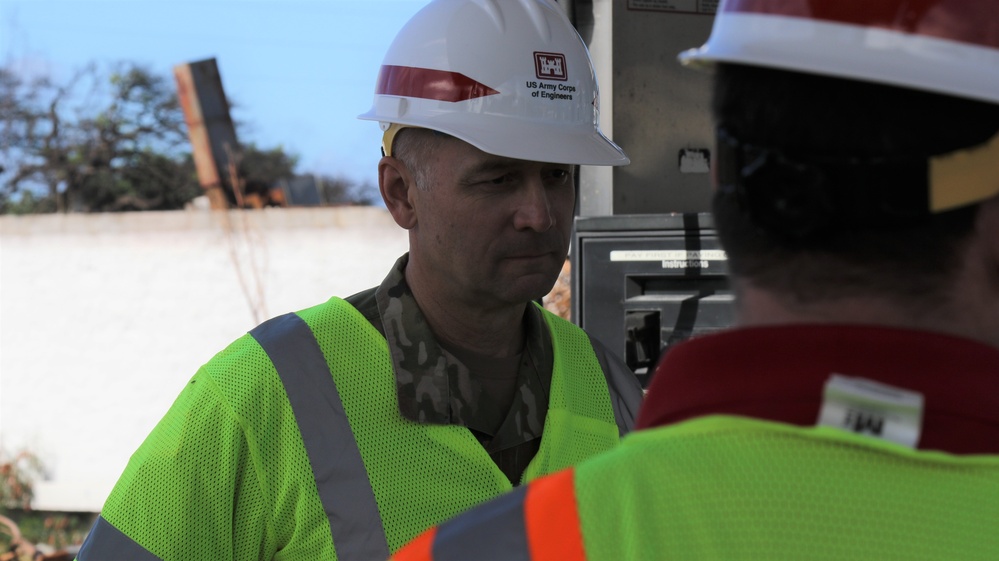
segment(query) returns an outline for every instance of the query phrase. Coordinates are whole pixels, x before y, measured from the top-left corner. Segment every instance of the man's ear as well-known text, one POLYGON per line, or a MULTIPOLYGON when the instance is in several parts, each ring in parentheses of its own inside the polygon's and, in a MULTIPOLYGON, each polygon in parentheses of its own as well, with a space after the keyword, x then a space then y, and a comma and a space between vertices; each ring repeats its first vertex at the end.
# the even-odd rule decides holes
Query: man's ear
POLYGON ((398 225, 403 228, 408 230, 414 227, 417 222, 415 208, 411 197, 417 188, 413 178, 404 162, 394 157, 382 157, 378 164, 379 180, 379 187, 384 203, 398 225))

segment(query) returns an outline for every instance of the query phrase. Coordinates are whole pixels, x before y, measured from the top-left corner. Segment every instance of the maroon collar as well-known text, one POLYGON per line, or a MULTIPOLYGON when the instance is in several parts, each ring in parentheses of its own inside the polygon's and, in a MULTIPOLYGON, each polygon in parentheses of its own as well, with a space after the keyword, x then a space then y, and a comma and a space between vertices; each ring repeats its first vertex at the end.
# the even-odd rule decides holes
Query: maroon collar
POLYGON ((670 349, 659 365, 638 418, 636 429, 665 425, 709 414, 739 415, 805 426, 815 426, 821 408, 824 386, 831 374, 871 379, 889 385, 918 392, 924 395, 923 428, 918 448, 961 454, 999 454, 999 350, 970 340, 926 332, 868 326, 796 325, 734 329, 726 332, 695 337, 670 349))

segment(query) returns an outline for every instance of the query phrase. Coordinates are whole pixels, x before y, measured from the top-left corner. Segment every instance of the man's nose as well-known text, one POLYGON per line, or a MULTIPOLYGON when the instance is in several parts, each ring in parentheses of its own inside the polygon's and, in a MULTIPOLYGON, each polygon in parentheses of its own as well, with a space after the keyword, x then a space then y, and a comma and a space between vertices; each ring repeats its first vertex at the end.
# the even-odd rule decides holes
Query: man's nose
POLYGON ((517 201, 517 207, 514 219, 514 225, 518 230, 529 229, 539 232, 544 232, 555 226, 555 218, 552 208, 549 193, 540 177, 533 177, 523 185, 517 201))

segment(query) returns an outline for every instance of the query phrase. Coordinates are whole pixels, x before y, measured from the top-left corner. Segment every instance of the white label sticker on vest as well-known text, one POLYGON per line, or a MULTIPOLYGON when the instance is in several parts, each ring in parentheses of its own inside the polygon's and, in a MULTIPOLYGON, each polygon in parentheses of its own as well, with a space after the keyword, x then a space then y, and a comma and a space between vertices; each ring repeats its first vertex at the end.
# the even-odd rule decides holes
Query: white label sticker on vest
POLYGON ((895 442, 915 449, 921 433, 923 397, 920 393, 883 384, 870 380, 833 374, 825 385, 823 405, 819 415, 818 425, 832 427, 895 442))

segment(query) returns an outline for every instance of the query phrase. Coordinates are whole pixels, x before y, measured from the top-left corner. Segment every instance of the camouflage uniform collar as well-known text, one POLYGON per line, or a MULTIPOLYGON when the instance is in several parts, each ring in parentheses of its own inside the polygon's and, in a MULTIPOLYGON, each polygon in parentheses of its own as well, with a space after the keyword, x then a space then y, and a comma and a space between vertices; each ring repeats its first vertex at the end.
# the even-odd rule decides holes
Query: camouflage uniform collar
MULTIPOLYGON (((396 380, 400 412, 407 419, 421 423, 475 426, 474 414, 487 404, 479 400, 481 389, 465 365, 440 346, 406 282, 404 273, 409 257, 408 253, 398 259, 395 265, 375 292, 378 312, 390 353, 396 380)), ((505 442, 540 436, 547 405, 553 359, 551 337, 541 312, 536 306, 530 305, 525 320, 525 335, 527 343, 518 374, 520 387, 508 417, 519 417, 519 422, 505 422, 495 437, 505 442), (519 436, 507 435, 507 425, 518 426, 519 436)))

